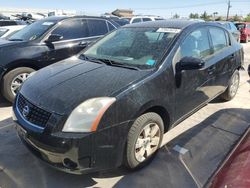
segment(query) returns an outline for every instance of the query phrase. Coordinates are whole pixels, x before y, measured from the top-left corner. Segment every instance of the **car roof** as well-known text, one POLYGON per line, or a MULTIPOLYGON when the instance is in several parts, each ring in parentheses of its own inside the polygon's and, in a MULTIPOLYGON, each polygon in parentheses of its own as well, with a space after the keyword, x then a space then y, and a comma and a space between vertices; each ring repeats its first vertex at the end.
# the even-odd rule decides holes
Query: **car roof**
POLYGON ((1 26, 0 28, 2 28, 6 29, 4 28, 9 29, 13 29, 18 28, 16 29, 21 28, 22 28, 26 26, 27 25, 13 25, 9 26, 1 26))
POLYGON ((81 18, 94 18, 99 19, 112 20, 109 18, 104 17, 92 16, 50 16, 52 17, 48 17, 41 20, 44 21, 60 21, 68 19, 81 18))
POLYGON ((161 28, 161 27, 165 28, 169 27, 171 28, 182 29, 190 25, 195 24, 201 23, 205 23, 206 22, 193 21, 187 20, 173 19, 169 19, 167 20, 151 21, 147 22, 143 22, 131 24, 123 26, 124 27, 150 27, 161 28))

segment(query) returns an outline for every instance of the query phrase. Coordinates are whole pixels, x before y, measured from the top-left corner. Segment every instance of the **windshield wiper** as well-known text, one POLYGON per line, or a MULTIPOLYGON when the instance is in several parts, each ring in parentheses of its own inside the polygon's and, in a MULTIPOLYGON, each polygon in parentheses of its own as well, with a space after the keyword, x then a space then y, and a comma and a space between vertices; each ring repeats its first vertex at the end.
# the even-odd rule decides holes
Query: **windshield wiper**
POLYGON ((121 67, 135 70, 142 70, 139 68, 134 66, 130 66, 130 65, 118 62, 108 59, 97 59, 105 63, 106 64, 113 66, 121 67))
POLYGON ((100 59, 92 57, 87 56, 83 54, 82 55, 81 53, 80 58, 87 61, 95 62, 94 63, 104 64, 105 63, 100 60, 100 59))
POLYGON ((23 41, 23 39, 7 39, 10 41, 23 41))

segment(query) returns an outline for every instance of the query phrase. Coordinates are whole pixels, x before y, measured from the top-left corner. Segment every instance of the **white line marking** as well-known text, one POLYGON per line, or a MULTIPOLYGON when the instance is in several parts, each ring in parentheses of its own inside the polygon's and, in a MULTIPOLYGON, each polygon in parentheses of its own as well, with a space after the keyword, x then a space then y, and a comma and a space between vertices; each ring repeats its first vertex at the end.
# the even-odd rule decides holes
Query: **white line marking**
POLYGON ((5 126, 1 127, 0 126, 0 130, 8 127, 14 125, 12 124, 8 125, 5 126))
POLYGON ((189 151, 187 149, 182 147, 178 145, 176 145, 173 147, 173 151, 174 150, 183 155, 189 151))

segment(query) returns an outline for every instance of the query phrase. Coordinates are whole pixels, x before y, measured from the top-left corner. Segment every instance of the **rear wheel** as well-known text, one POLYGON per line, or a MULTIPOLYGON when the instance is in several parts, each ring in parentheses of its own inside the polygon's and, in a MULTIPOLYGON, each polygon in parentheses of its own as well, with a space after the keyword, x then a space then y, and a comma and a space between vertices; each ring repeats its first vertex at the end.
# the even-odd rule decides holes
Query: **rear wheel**
POLYGON ((20 87, 28 77, 30 73, 35 71, 36 70, 26 67, 21 67, 12 70, 3 76, 2 89, 3 95, 8 101, 13 102, 18 91, 20 87))
POLYGON ((227 89, 226 90, 220 97, 225 100, 228 101, 232 100, 235 96, 238 90, 240 81, 240 75, 238 70, 235 70, 235 71, 229 81, 229 84, 227 89))
POLYGON ((128 134, 127 145, 126 158, 128 168, 133 169, 142 165, 149 161, 154 155, 158 149, 160 147, 164 131, 164 126, 163 121, 159 115, 155 113, 147 113, 142 115, 138 118, 136 120, 132 126, 128 134))

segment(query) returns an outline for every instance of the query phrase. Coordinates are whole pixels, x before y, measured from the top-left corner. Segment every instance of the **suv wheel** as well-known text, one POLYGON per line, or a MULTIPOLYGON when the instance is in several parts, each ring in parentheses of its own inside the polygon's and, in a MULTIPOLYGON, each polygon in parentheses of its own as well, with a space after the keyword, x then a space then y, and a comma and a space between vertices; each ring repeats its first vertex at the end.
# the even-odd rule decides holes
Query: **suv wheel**
POLYGON ((23 83, 28 77, 30 73, 35 71, 36 70, 26 67, 21 67, 12 70, 6 74, 5 75, 3 78, 2 89, 3 95, 8 101, 13 102, 15 98, 16 94, 18 91, 18 90, 23 83))
POLYGON ((226 90, 221 96, 221 98, 227 101, 228 101, 232 100, 235 96, 238 90, 240 81, 240 75, 238 70, 236 70, 233 74, 230 80, 229 79, 229 84, 227 89, 226 90))
POLYGON ((159 115, 155 113, 146 113, 137 118, 133 125, 132 126, 128 134, 127 143, 126 160, 128 168, 133 169, 140 166, 148 161, 152 158, 158 149, 160 147, 164 131, 164 126, 163 121, 159 115))

